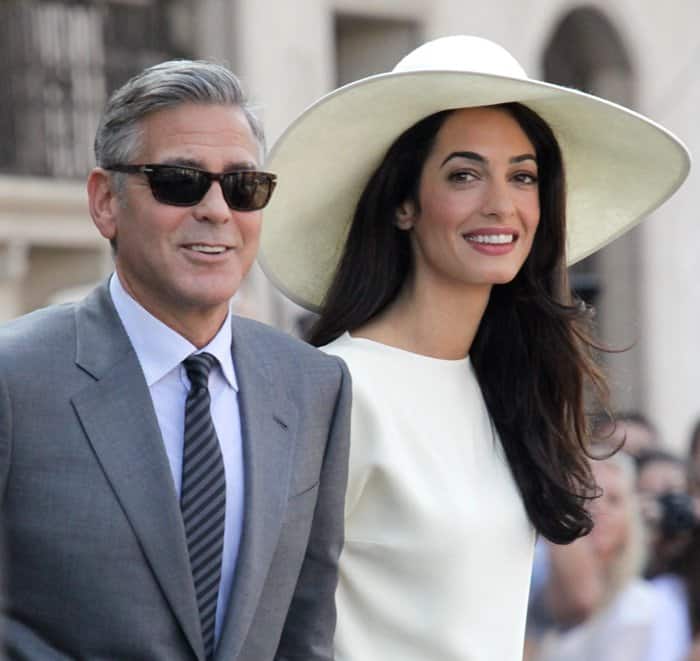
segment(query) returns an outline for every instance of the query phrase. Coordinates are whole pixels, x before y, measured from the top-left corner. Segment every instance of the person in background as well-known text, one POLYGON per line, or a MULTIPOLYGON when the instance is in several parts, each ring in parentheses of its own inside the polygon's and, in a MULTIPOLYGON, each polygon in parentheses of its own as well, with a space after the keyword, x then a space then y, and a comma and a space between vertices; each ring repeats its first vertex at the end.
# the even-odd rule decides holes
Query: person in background
MULTIPOLYGON (((592 541, 591 536, 586 536, 568 545, 556 545, 539 538, 537 545, 529 603, 526 635, 527 649, 525 661, 529 661, 536 656, 536 650, 543 635, 550 629, 563 629, 584 623, 600 606, 604 591, 604 580, 598 566, 598 559, 591 549, 592 541)), ((593 428, 595 455, 603 457, 622 448, 634 450, 626 453, 636 459, 635 452, 644 453, 655 452, 659 437, 654 424, 643 414, 633 411, 616 414, 612 419, 608 414, 599 413, 595 418, 593 428)))
POLYGON ((230 302, 257 255, 262 211, 273 192, 276 176, 261 169, 264 136, 235 76, 223 66, 207 62, 169 61, 145 70, 116 91, 107 103, 95 140, 97 166, 88 177, 88 203, 96 229, 113 244, 116 272, 80 303, 43 309, 0 327, 0 511, 6 548, 5 593, 2 605, 3 658, 43 661, 115 659, 161 661, 271 661, 275 659, 331 660, 335 620, 334 595, 343 531, 343 504, 347 471, 350 392, 348 373, 342 362, 262 324, 230 315, 230 302))
POLYGON ((688 541, 688 536, 693 526, 694 512, 693 502, 688 493, 687 467, 684 461, 667 451, 658 449, 644 452, 637 457, 637 489, 641 503, 641 507, 647 530, 649 548, 648 561, 644 575, 651 577, 668 570, 669 562, 681 551, 688 541))
POLYGON ((566 628, 581 624, 597 610, 604 595, 604 580, 599 568, 598 558, 593 551, 593 541, 590 534, 566 545, 554 544, 543 538, 537 540, 528 607, 524 661, 531 661, 535 658, 543 636, 552 628, 566 628))
POLYGON ((650 647, 647 661, 685 661, 691 649, 693 638, 700 636, 700 526, 696 515, 692 529, 686 531, 683 545, 678 547, 675 554, 667 559, 666 569, 652 578, 650 583, 653 590, 657 613, 655 629, 656 635, 650 647))
POLYGON ((347 534, 339 568, 337 661, 520 660, 535 531, 555 542, 569 542, 588 532, 592 523, 585 503, 596 489, 586 456, 590 436, 583 404, 586 386, 605 391, 589 333, 590 311, 570 294, 566 262, 597 250, 668 196, 686 175, 687 155, 675 138, 636 115, 597 98, 528 78, 516 60, 498 44, 477 37, 453 36, 430 41, 408 54, 392 72, 357 81, 324 97, 295 121, 273 149, 270 164, 280 173, 280 198, 272 202, 263 235, 262 263, 270 277, 298 302, 321 312, 309 340, 347 361, 353 380, 351 459, 345 511, 347 534), (653 174, 641 163, 654 161, 653 174))
POLYGON ((692 429, 688 446, 688 455, 687 453, 689 490, 692 496, 700 503, 700 419, 695 424, 692 429))
MULTIPOLYGON (((563 629, 582 624, 599 608, 604 592, 604 582, 598 566, 598 559, 591 549, 592 541, 588 535, 565 546, 538 539, 530 595, 526 635, 527 649, 526 661, 535 657, 538 644, 544 634, 551 629, 563 629)), ((602 413, 596 415, 593 425, 594 449, 595 456, 604 457, 624 447, 643 453, 654 451, 646 448, 655 448, 659 442, 659 436, 655 425, 644 415, 635 411, 626 411, 612 416, 602 413)))
POLYGON ((645 573, 650 578, 658 613, 657 620, 657 635, 650 646, 649 661, 685 661, 693 636, 700 628, 700 513, 688 490, 688 470, 685 462, 668 451, 654 450, 639 455, 637 487, 649 536, 649 557, 645 573))
POLYGON ((690 653, 686 661, 700 661, 700 635, 694 639, 694 641, 690 653))
POLYGON ((626 453, 635 458, 645 451, 662 448, 662 444, 660 436, 656 427, 647 416, 637 411, 624 411, 615 413, 613 417, 600 415, 595 427, 594 433, 599 443, 614 448, 621 447, 626 453))
MULTIPOLYGON (((694 500, 696 517, 700 520, 700 419, 694 426, 692 431, 688 450, 689 492, 694 500)), ((691 606, 691 622, 694 640, 689 661, 700 661, 700 566, 688 567, 689 581, 690 585, 689 589, 691 606)), ((700 544, 699 535, 696 530, 688 552, 688 557, 697 560, 700 556, 700 544)))
POLYGON ((637 490, 643 495, 657 497, 665 493, 688 493, 688 483, 686 462, 669 451, 660 449, 642 451, 636 458, 637 468, 637 490))
POLYGON ((648 661, 647 652, 654 637, 656 610, 652 588, 639 576, 643 567, 645 551, 644 530, 635 490, 635 468, 632 460, 624 454, 618 454, 608 459, 592 462, 592 470, 603 494, 589 504, 595 525, 590 533, 591 549, 596 558, 601 581, 604 587, 602 597, 597 608, 583 623, 567 629, 551 630, 545 635, 537 656, 537 661, 648 661))

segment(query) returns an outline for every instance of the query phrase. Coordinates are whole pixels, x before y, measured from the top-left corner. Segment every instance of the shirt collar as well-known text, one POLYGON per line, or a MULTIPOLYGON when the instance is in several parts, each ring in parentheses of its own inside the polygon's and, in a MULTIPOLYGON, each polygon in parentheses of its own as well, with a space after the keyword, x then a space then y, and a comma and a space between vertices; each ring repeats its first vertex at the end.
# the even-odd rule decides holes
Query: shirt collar
MULTIPOLYGON (((148 386, 152 386, 172 370, 180 365, 184 359, 192 354, 200 352, 195 345, 152 315, 127 293, 116 272, 111 277, 109 285, 111 297, 117 312, 139 360, 148 386)), ((230 310, 223 324, 212 340, 201 351, 205 351, 215 356, 219 362, 224 378, 234 390, 239 391, 231 351, 232 338, 231 323, 231 315, 230 310)))

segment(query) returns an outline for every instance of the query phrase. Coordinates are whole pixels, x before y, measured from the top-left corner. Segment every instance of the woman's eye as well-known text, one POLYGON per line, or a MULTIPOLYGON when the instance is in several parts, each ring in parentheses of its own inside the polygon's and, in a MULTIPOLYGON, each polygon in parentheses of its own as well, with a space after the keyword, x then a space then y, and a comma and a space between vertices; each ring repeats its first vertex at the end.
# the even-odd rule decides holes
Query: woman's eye
POLYGON ((527 172, 523 172, 521 173, 517 173, 514 178, 519 183, 529 185, 538 183, 538 178, 536 174, 531 173, 527 172))
POLYGON ((449 180, 453 182, 460 183, 467 183, 476 179, 476 175, 470 171, 455 171, 449 175, 449 180))

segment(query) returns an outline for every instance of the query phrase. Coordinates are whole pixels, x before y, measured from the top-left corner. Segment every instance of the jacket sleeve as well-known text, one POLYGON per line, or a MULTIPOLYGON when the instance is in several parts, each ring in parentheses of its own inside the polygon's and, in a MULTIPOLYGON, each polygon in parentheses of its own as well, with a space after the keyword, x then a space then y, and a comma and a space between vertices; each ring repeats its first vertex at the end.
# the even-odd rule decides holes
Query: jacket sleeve
POLYGON ((333 642, 336 620, 335 595, 338 578, 338 559, 343 546, 344 524, 344 504, 348 470, 351 400, 351 382, 347 368, 341 359, 337 359, 340 366, 341 374, 335 407, 330 426, 320 479, 316 506, 305 558, 303 563, 276 656, 274 661, 330 661, 334 659, 333 642))

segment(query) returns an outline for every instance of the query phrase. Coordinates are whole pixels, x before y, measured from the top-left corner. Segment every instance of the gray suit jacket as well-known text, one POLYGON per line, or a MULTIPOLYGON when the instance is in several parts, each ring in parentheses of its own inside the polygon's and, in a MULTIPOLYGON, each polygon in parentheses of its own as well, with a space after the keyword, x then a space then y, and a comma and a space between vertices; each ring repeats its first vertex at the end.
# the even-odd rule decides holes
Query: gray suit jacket
MULTIPOLYGON (((136 356, 103 284, 80 304, 46 308, 0 327, 0 502, 5 542, 3 631, 8 658, 170 661, 203 659, 203 646, 179 505, 150 395, 136 356)), ((331 660, 335 618, 334 597, 342 538, 343 504, 347 473, 350 391, 349 377, 343 363, 257 322, 234 317, 232 351, 238 379, 245 466, 245 511, 240 553, 230 601, 216 657, 234 661, 331 660)))

